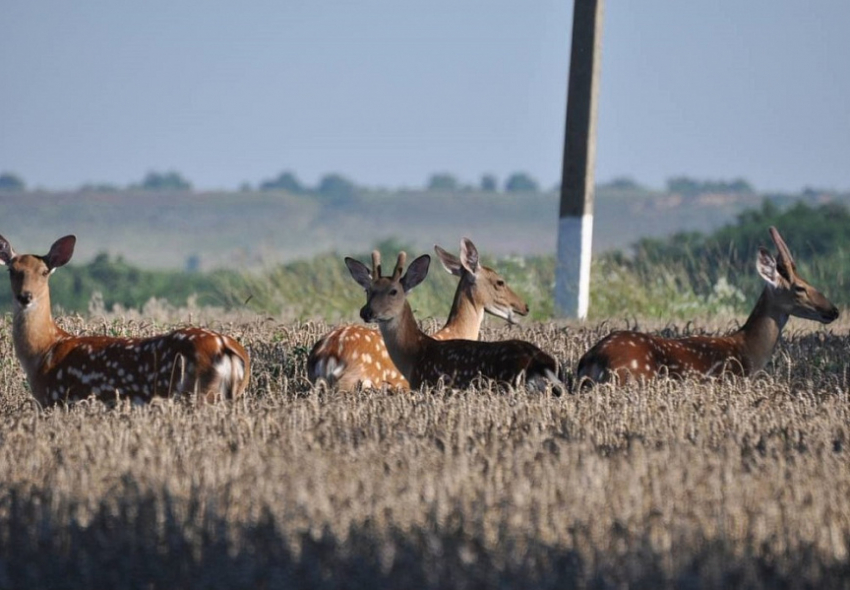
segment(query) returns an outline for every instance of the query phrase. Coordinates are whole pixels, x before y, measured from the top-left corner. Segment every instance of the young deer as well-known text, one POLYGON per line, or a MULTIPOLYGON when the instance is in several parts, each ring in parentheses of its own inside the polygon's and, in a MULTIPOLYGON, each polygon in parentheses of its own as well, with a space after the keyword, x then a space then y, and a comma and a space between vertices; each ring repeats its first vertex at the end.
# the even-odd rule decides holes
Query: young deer
POLYGON ((0 235, 0 263, 8 266, 14 305, 13 338, 15 351, 26 373, 34 398, 42 405, 78 400, 93 396, 102 400, 126 398, 145 403, 156 396, 170 396, 183 393, 195 393, 200 400, 211 402, 221 398, 236 398, 244 392, 250 376, 249 356, 243 347, 232 338, 199 328, 188 328, 149 338, 117 338, 102 336, 73 336, 57 326, 52 317, 48 279, 55 269, 66 264, 72 256, 77 238, 71 235, 59 239, 51 247, 47 255, 16 254, 7 240, 0 235))
MULTIPOLYGON (((506 283, 503 277, 492 269, 481 265, 476 247, 469 238, 462 238, 459 258, 435 245, 435 251, 446 270, 460 279, 446 325, 432 336, 436 340, 462 339, 467 340, 478 340, 480 328, 485 312, 512 322, 515 315, 526 316, 529 307, 506 283)), ((307 362, 308 379, 315 384, 320 378, 342 390, 355 389, 359 383, 365 386, 380 386, 383 382, 394 388, 408 389, 409 384, 390 359, 382 337, 373 329, 360 325, 338 327, 320 339, 310 352, 307 362)))
POLYGON ((689 373, 702 374, 708 376, 729 373, 748 376, 762 369, 770 358, 784 326, 790 315, 830 324, 840 313, 822 294, 798 275, 792 255, 776 228, 770 227, 770 233, 779 253, 775 260, 765 248, 759 248, 756 267, 766 284, 756 305, 743 327, 728 336, 720 337, 696 336, 671 339, 630 331, 614 332, 597 343, 579 361, 576 378, 579 383, 583 380, 603 382, 615 379, 622 382, 630 378, 647 379, 663 374, 679 377, 689 373))
POLYGON ((372 271, 356 259, 346 258, 345 262, 353 278, 367 291, 367 302, 359 314, 364 321, 377 323, 391 359, 413 389, 418 389, 423 384, 435 384, 442 379, 454 387, 467 387, 478 375, 504 382, 516 382, 524 376, 529 383, 550 380, 559 386, 556 360, 530 343, 517 340, 490 342, 463 340, 437 340, 420 331, 405 295, 426 278, 431 258, 425 254, 412 262, 403 275, 406 253, 400 253, 393 274, 389 277, 381 276, 380 254, 376 251, 372 255, 372 271))

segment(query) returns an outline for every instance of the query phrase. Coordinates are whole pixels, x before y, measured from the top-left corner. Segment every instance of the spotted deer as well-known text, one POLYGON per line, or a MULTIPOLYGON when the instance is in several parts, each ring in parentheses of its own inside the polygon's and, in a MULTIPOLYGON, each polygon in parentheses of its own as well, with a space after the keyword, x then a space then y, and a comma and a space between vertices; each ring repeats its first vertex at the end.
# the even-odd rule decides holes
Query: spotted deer
MULTIPOLYGON (((478 341, 480 327, 486 312, 512 323, 515 315, 526 316, 529 307, 507 284, 504 278, 494 270, 480 264, 478 250, 470 239, 462 238, 459 258, 435 244, 435 251, 446 271, 460 278, 445 326, 431 337, 437 340, 461 339, 478 341)), ((307 360, 308 379, 313 383, 323 380, 341 390, 353 390, 360 384, 365 387, 385 385, 406 390, 410 385, 390 359, 384 341, 379 332, 366 326, 350 325, 336 328, 321 338, 312 349, 307 360)))
POLYGON ((48 280, 54 270, 69 263, 77 240, 71 234, 55 241, 47 255, 16 254, 7 240, 0 235, 0 262, 8 267, 14 306, 13 333, 14 348, 27 376, 33 396, 42 406, 94 397, 103 400, 129 399, 135 402, 146 402, 155 397, 166 397, 182 394, 195 394, 199 400, 209 402, 224 398, 237 398, 247 387, 250 371, 249 356, 243 347, 233 338, 200 328, 187 328, 148 338, 119 338, 103 336, 75 336, 62 329, 53 321, 48 280))
POLYGON ((692 374, 711 376, 727 373, 750 376, 764 367, 770 358, 790 315, 827 324, 839 317, 838 309, 822 294, 798 275, 793 257, 777 229, 772 226, 769 231, 778 251, 776 259, 764 248, 759 249, 756 264, 757 271, 766 284, 758 301, 743 327, 729 335, 720 337, 696 336, 677 338, 667 338, 631 331, 614 332, 598 342, 580 359, 576 373, 576 381, 604 382, 614 380, 621 382, 631 379, 649 379, 662 374, 677 377, 692 374))
POLYGON ((388 277, 381 276, 380 254, 376 251, 372 255, 372 270, 353 258, 346 258, 345 262, 354 280, 366 290, 367 302, 359 313, 364 321, 377 323, 391 359, 413 389, 418 389, 424 384, 435 384, 442 380, 453 387, 464 388, 480 376, 502 382, 515 383, 525 378, 529 384, 537 385, 549 380, 559 389, 558 366, 554 358, 530 343, 518 340, 487 342, 467 340, 436 340, 420 330, 406 297, 407 293, 423 281, 427 275, 431 257, 426 254, 413 261, 405 273, 406 253, 400 253, 392 275, 388 277))

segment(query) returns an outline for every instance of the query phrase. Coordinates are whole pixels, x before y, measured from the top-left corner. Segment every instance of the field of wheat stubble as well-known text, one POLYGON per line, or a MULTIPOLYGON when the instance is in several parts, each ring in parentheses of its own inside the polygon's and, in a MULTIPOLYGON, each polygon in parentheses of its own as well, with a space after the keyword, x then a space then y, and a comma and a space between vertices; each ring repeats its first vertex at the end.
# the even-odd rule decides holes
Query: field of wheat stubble
MULTIPOLYGON (((754 377, 604 385, 577 394, 558 397, 481 383, 462 391, 436 388, 409 393, 370 390, 346 394, 310 386, 303 363, 312 343, 329 328, 322 322, 281 323, 272 320, 207 318, 208 326, 234 334, 253 354, 253 380, 243 399, 212 406, 170 400, 143 406, 89 402, 43 410, 34 405, 12 347, 9 315, 0 324, 0 587, 254 588, 397 588, 846 587, 850 578, 850 383, 847 315, 825 328, 792 321, 766 370, 754 377)), ((599 338, 622 324, 528 323, 520 327, 486 326, 482 339, 524 338, 538 345, 569 367, 599 338)), ((62 318, 71 332, 145 336, 174 325, 116 317, 95 319, 62 318)), ((723 332, 731 326, 716 319, 688 324, 687 331, 723 332)), ((674 333, 672 326, 645 324, 641 328, 674 333)))

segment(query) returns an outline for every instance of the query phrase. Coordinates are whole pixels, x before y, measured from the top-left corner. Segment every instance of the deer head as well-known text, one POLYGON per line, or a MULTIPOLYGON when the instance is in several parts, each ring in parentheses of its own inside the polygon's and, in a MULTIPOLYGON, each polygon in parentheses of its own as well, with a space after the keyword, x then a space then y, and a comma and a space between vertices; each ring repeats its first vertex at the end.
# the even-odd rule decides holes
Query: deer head
POLYGON ((514 315, 524 316, 528 314, 528 306, 507 284, 504 278, 494 270, 480 264, 478 250, 469 238, 462 238, 459 258, 437 245, 434 246, 436 253, 446 270, 456 276, 460 277, 461 283, 458 293, 473 299, 472 303, 479 308, 483 307, 486 312, 514 324, 514 315))
POLYGON ((19 256, 15 253, 10 243, 0 235, 0 262, 8 267, 9 271, 14 304, 16 310, 25 311, 38 308, 42 301, 49 301, 48 279, 55 269, 68 263, 73 255, 76 239, 74 235, 68 235, 57 240, 51 247, 49 252, 44 256, 39 256, 26 254, 19 256))
POLYGON ((829 324, 839 316, 839 311, 825 296, 798 275, 794 259, 776 227, 770 227, 770 234, 779 252, 775 259, 765 248, 760 248, 757 259, 757 271, 767 284, 772 307, 780 313, 829 324))
POLYGON ((382 277, 379 251, 374 251, 372 255, 372 271, 355 259, 347 257, 345 262, 353 278, 367 291, 367 302, 360 311, 361 318, 365 321, 378 323, 390 321, 400 315, 406 302, 406 294, 426 278, 431 258, 427 255, 420 256, 411 263, 406 273, 403 274, 406 257, 405 251, 399 254, 393 273, 390 277, 382 277))

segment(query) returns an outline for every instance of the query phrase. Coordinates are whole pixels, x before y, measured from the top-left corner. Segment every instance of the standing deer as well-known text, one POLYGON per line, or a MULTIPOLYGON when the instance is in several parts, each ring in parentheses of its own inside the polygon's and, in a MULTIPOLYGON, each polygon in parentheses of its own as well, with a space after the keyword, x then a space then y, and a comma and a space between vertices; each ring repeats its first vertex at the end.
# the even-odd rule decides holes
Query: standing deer
MULTIPOLYGON (((485 312, 512 322, 514 315, 526 316, 529 307, 507 284, 502 276, 492 269, 481 265, 476 247, 467 237, 461 240, 460 259, 435 244, 435 251, 447 271, 460 278, 451 309, 445 326, 431 337, 438 340, 462 339, 477 340, 485 312)), ((310 352, 307 362, 308 378, 313 384, 322 379, 342 390, 353 390, 360 384, 365 387, 379 386, 383 383, 395 388, 407 389, 409 384, 390 359, 383 338, 373 329, 360 325, 338 327, 320 339, 310 352)))
POLYGON ((170 396, 183 393, 195 393, 201 401, 211 402, 221 398, 236 398, 244 392, 250 376, 250 361, 246 350, 233 338, 200 328, 187 328, 148 338, 118 338, 103 336, 73 336, 57 326, 52 317, 48 280, 53 271, 69 262, 77 239, 70 234, 56 241, 45 256, 15 253, 8 241, 0 235, 0 262, 8 267, 14 305, 13 338, 15 351, 25 371, 34 398, 42 405, 78 400, 93 396, 104 401, 124 398, 146 403, 156 396, 170 396))
POLYGON ((765 249, 760 247, 756 263, 757 271, 766 283, 761 296, 743 327, 730 335, 721 337, 695 336, 671 339, 632 331, 614 332, 598 342, 580 359, 576 374, 576 381, 606 382, 615 379, 622 383, 629 379, 647 379, 663 374, 679 377, 691 373, 709 376, 725 373, 751 375, 764 367, 770 358, 784 326, 790 315, 829 324, 839 316, 838 309, 817 290, 798 275, 793 257, 775 226, 771 227, 770 233, 778 251, 776 259, 765 249))
POLYGON ((532 344, 518 340, 491 342, 464 340, 436 340, 420 330, 405 295, 426 278, 431 258, 425 254, 413 261, 404 274, 406 253, 400 252, 393 274, 389 277, 381 276, 380 254, 376 251, 372 255, 372 271, 356 259, 346 258, 345 262, 352 276, 366 291, 368 301, 359 313, 364 321, 377 323, 392 361, 407 380, 411 388, 418 389, 423 384, 435 384, 442 380, 455 387, 463 388, 480 376, 504 382, 516 382, 524 376, 529 383, 538 383, 544 380, 553 381, 560 390, 556 360, 532 344))

